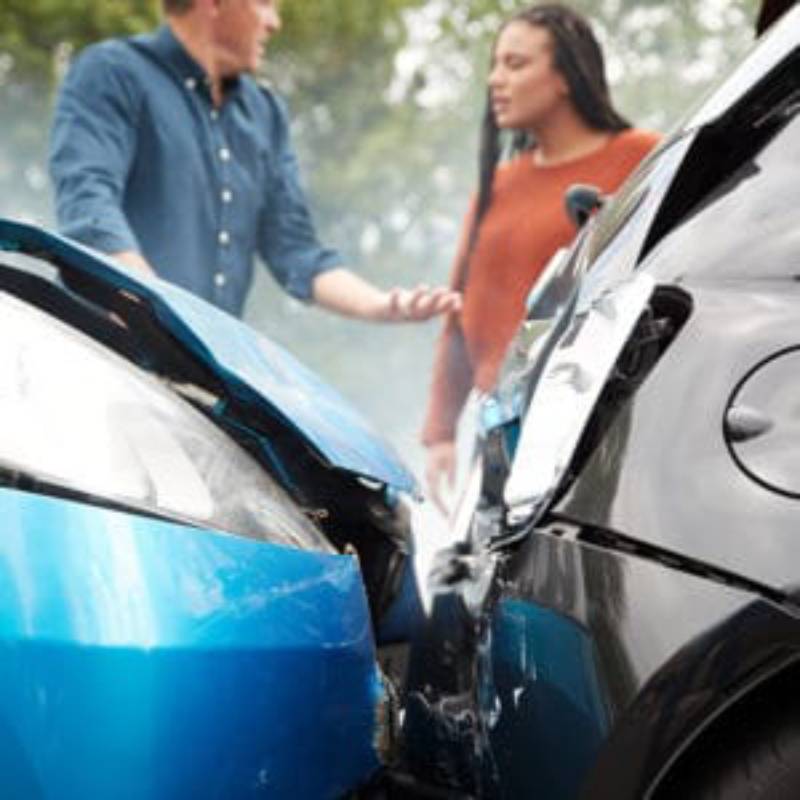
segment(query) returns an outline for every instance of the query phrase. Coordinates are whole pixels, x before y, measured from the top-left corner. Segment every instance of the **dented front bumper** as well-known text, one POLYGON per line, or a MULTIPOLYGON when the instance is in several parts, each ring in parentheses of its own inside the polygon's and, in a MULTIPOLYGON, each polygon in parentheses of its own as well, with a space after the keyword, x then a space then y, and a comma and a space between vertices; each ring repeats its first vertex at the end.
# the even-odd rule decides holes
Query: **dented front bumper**
POLYGON ((0 605, 0 780, 5 796, 30 798, 339 797, 368 780, 378 768, 379 710, 387 701, 376 663, 367 603, 358 564, 352 557, 307 552, 10 489, 0 489, 0 605))

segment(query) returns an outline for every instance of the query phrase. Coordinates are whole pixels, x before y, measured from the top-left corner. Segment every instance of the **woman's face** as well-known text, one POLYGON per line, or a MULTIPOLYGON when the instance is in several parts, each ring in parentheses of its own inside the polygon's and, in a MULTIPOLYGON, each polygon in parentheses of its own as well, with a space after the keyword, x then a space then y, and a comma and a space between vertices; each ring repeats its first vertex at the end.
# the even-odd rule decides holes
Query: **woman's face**
POLYGON ((565 103, 570 103, 568 83, 553 65, 554 42, 547 28, 517 20, 510 23, 501 31, 496 44, 488 82, 490 91, 492 109, 497 126, 502 129, 514 129, 534 131, 546 123, 548 118, 565 103))

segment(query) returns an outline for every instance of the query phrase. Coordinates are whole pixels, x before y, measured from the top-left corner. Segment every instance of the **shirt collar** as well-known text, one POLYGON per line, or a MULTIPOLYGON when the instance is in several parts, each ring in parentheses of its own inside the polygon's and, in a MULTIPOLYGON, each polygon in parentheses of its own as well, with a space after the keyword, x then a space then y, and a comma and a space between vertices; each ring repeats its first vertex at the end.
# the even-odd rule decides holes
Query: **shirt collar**
MULTIPOLYGON (((151 46, 153 51, 158 57, 176 76, 180 80, 190 88, 208 86, 208 76, 204 69, 189 53, 178 39, 168 24, 163 24, 155 32, 151 40, 151 46)), ((240 79, 236 77, 227 79, 223 83, 223 90, 226 97, 231 96, 239 87, 240 79)))

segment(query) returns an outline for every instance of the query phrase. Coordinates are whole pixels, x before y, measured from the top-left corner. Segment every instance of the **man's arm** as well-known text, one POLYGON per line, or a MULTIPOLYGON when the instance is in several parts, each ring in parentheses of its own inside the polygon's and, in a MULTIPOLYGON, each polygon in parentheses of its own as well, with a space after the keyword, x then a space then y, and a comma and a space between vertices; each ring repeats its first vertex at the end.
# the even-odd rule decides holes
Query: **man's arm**
POLYGON ((59 228, 63 233, 103 252, 113 254, 132 252, 142 260, 139 244, 122 209, 124 187, 136 152, 137 128, 140 102, 136 86, 125 69, 124 58, 127 54, 115 43, 105 43, 86 49, 71 68, 59 93, 51 135, 50 172, 54 187, 59 228))
POLYGON ((441 314, 460 309, 460 295, 443 287, 431 289, 423 284, 411 289, 393 288, 387 291, 378 288, 347 269, 335 268, 318 274, 312 281, 312 300, 319 305, 342 315, 372 321, 388 322, 423 321, 441 314))
POLYGON ((341 266, 342 260, 337 252, 320 244, 300 179, 297 160, 290 141, 288 116, 283 103, 268 89, 263 89, 263 96, 271 113, 272 124, 270 136, 271 150, 276 154, 270 183, 265 188, 265 207, 259 227, 259 251, 275 277, 289 293, 300 299, 314 302, 324 308, 345 316, 374 321, 421 321, 460 307, 460 296, 444 288, 432 290, 423 285, 410 289, 393 288, 385 292, 341 266))

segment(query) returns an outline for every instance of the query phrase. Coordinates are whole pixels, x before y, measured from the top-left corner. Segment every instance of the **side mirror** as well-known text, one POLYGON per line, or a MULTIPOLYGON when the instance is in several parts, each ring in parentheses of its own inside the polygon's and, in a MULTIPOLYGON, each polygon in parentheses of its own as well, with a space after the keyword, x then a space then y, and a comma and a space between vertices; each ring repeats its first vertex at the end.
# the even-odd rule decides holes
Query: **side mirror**
POLYGON ((577 228, 581 228, 586 222, 594 211, 602 207, 604 200, 603 196, 597 187, 581 184, 574 184, 565 192, 564 199, 567 215, 577 228))

